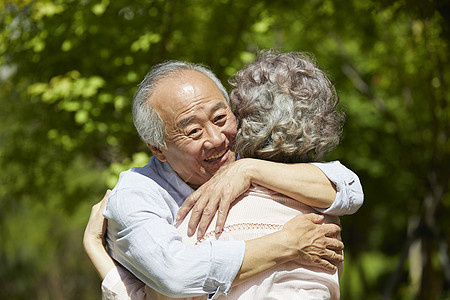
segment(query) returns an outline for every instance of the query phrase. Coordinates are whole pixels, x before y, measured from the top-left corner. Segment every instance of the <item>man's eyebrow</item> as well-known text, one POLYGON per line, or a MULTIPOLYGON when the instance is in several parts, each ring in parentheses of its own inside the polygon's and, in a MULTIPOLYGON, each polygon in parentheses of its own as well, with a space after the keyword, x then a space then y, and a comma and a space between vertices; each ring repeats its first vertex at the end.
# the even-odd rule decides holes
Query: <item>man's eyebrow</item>
POLYGON ((222 108, 227 108, 227 106, 224 102, 220 102, 216 104, 211 110, 211 112, 214 112, 222 108))
POLYGON ((194 118, 195 117, 189 117, 187 118, 182 120, 178 122, 178 128, 183 128, 187 126, 194 118))
MULTIPOLYGON (((177 123, 177 124, 179 128, 183 128, 185 127, 195 119, 195 116, 191 116, 193 117, 190 117, 183 119, 177 123)), ((210 112, 213 113, 218 110, 223 108, 227 108, 227 106, 225 103, 221 102, 219 102, 212 108, 210 112)))

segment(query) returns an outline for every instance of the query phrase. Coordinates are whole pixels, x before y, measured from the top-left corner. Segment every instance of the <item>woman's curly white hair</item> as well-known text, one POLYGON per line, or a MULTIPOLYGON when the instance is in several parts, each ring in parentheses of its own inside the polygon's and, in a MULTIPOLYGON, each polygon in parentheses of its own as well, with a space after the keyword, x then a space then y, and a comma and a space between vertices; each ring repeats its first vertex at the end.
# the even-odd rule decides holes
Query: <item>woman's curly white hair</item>
POLYGON ((306 54, 297 52, 285 53, 280 53, 273 51, 261 51, 255 61, 236 74, 229 82, 235 88, 231 93, 231 99, 235 105, 235 114, 239 122, 238 130, 235 142, 235 150, 242 157, 262 159, 281 162, 308 162, 321 160, 325 153, 335 148, 339 141, 345 114, 336 109, 339 99, 332 83, 326 76, 306 54))

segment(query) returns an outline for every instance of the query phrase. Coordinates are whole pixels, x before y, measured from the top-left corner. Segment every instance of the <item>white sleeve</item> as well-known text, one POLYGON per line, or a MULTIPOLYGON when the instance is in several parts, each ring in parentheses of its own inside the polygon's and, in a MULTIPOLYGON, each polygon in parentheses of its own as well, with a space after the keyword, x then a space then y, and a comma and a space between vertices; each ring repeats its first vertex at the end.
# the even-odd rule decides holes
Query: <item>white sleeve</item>
POLYGON ((190 245, 182 243, 182 239, 173 225, 173 214, 167 207, 167 203, 154 190, 150 190, 148 186, 141 185, 140 187, 115 189, 111 192, 104 214, 108 219, 107 238, 110 255, 123 266, 148 286, 162 294, 172 297, 189 297, 210 294, 220 295, 228 292, 235 277, 241 266, 245 251, 245 241, 214 241, 197 245, 190 245))
POLYGON ((336 197, 332 205, 328 209, 315 208, 316 210, 326 214, 338 216, 353 214, 360 208, 364 200, 364 195, 361 183, 357 175, 338 161, 332 161, 334 162, 318 163, 311 163, 321 169, 324 174, 335 184, 337 192, 336 197))
POLYGON ((103 300, 145 300, 146 298, 145 284, 138 279, 131 273, 121 266, 117 266, 110 271, 109 271, 107 275, 103 281, 101 287, 103 300))

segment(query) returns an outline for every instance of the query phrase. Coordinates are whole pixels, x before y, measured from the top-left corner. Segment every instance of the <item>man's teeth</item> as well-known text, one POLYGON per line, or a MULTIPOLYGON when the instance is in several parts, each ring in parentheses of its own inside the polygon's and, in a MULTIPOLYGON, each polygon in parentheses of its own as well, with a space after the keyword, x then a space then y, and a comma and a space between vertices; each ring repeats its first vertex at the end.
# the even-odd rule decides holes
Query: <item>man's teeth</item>
POLYGON ((216 155, 214 155, 205 159, 205 161, 209 161, 214 160, 222 156, 226 153, 226 148, 225 150, 220 153, 219 153, 216 155))

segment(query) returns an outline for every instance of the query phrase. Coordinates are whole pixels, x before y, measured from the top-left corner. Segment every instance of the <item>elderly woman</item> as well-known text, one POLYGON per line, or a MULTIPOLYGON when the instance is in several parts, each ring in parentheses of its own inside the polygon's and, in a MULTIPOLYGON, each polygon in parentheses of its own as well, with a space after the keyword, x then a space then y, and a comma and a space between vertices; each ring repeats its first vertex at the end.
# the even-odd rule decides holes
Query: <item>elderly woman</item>
MULTIPOLYGON (((312 60, 302 53, 277 53, 273 51, 260 52, 256 60, 237 73, 231 83, 234 88, 230 96, 235 106, 235 114, 239 123, 234 148, 241 158, 251 158, 288 163, 306 162, 311 163, 320 161, 324 155, 338 144, 344 118, 343 114, 336 109, 339 100, 331 82, 312 60)), ((298 214, 321 211, 283 195, 254 184, 250 189, 234 202, 222 231, 217 233, 211 224, 201 241, 186 236, 189 216, 177 228, 185 243, 200 243, 210 239, 231 240, 243 240, 252 239, 281 229, 286 222, 298 214)), ((288 262, 260 274, 252 279, 232 288, 227 298, 234 299, 261 299, 267 297, 281 299, 339 299, 339 277, 343 267, 339 265, 336 274, 329 274, 309 266, 288 262)), ((122 280, 109 288, 104 287, 104 296, 114 299, 126 298, 126 292, 136 298, 155 297, 155 293, 125 270, 120 270, 122 280)), ((91 258, 96 266, 104 266, 109 257, 99 253, 99 259, 91 258)), ((352 188, 362 196, 362 188, 359 182, 355 182, 352 188)), ((324 222, 339 223, 338 217, 326 216, 324 222)), ((339 164, 338 161, 327 164, 339 164)), ((98 221, 97 226, 102 227, 98 221)))

